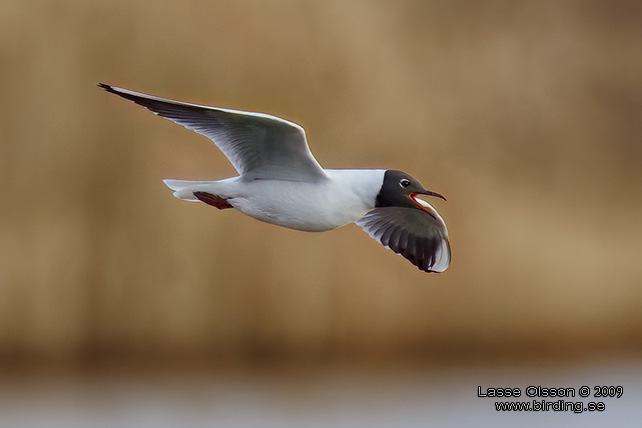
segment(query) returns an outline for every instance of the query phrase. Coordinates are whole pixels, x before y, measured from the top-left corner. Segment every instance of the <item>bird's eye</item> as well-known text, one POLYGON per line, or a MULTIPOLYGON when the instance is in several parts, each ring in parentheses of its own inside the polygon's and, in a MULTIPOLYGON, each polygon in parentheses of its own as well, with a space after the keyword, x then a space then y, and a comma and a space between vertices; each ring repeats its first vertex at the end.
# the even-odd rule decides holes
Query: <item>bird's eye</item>
POLYGON ((405 178, 400 180, 399 185, 403 188, 408 187, 410 185, 410 181, 407 179, 405 178))

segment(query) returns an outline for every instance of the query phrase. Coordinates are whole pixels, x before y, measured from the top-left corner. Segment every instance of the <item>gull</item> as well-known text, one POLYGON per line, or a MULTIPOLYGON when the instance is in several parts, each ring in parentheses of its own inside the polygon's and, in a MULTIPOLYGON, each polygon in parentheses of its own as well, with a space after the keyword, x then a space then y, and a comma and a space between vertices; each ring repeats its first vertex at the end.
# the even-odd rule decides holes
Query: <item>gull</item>
POLYGON ((354 222, 385 247, 403 256, 422 271, 440 273, 448 268, 451 256, 447 228, 442 218, 432 206, 417 196, 424 195, 445 199, 441 194, 425 189, 417 179, 403 171, 376 169, 323 169, 309 150, 304 129, 297 124, 271 115, 194 104, 157 97, 105 84, 99 83, 100 88, 140 105, 160 116, 211 139, 237 170, 239 176, 215 181, 194 181, 167 179, 163 182, 174 192, 174 196, 182 200, 200 202, 222 209, 235 209, 257 220, 300 231, 317 232, 332 230, 354 222))

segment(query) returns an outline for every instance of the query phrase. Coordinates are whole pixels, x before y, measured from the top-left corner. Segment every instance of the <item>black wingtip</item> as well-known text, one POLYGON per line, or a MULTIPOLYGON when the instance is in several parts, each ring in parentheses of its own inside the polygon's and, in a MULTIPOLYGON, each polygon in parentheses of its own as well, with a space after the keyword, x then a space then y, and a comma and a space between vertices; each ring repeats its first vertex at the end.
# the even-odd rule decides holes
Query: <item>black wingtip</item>
POLYGON ((102 83, 97 83, 97 86, 107 91, 108 92, 114 93, 115 92, 112 86, 102 83))

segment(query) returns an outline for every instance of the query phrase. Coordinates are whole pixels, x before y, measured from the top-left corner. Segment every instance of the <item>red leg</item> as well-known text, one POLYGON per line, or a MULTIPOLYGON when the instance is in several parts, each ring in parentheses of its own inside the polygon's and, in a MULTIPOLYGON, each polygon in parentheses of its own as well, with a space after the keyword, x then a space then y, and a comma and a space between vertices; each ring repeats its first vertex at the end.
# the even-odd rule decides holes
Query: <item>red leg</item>
POLYGON ((193 193, 196 198, 203 202, 207 204, 215 207, 219 209, 233 208, 233 206, 227 202, 227 200, 219 197, 210 193, 197 191, 193 193))

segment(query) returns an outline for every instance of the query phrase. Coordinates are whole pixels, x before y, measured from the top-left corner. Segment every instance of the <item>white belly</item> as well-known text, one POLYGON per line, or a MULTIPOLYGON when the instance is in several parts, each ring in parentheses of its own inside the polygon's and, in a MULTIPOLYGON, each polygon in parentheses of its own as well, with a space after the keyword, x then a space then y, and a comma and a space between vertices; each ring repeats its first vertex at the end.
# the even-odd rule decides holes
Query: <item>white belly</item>
POLYGON ((359 219, 374 207, 376 197, 383 181, 384 170, 326 170, 331 179, 320 183, 310 183, 283 181, 259 180, 248 182, 236 181, 234 190, 227 201, 240 211, 249 216, 261 221, 303 231, 325 231, 344 226, 359 219))

